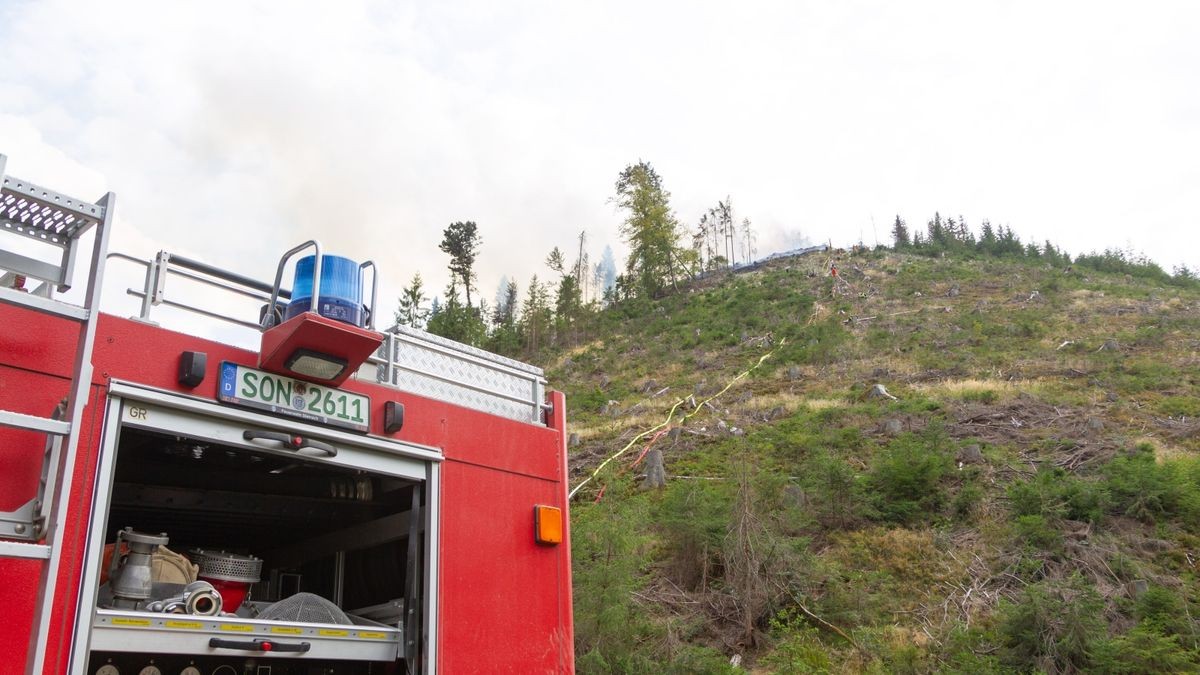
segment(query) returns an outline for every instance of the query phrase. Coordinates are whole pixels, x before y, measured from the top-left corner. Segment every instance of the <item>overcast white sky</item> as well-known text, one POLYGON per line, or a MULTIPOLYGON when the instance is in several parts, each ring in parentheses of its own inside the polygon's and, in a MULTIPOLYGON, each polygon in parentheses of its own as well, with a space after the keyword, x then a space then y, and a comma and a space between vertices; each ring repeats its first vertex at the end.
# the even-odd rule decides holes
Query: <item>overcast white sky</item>
POLYGON ((730 194, 737 214, 756 223, 761 254, 809 240, 884 242, 895 213, 918 225, 935 212, 1010 225, 1024 240, 1052 239, 1073 252, 1131 245, 1162 264, 1200 267, 1200 2, 591 2, 114 2, 0 0, 0 152, 9 155, 8 172, 78 196, 119 195, 113 248, 149 258, 158 248, 185 253, 267 280, 282 250, 315 236, 332 252, 378 262, 388 311, 400 287, 418 270, 436 293, 446 284, 445 256, 436 249, 443 228, 453 220, 476 220, 484 241, 478 265, 482 296, 491 298, 502 274, 526 284, 553 245, 567 247, 586 229, 594 262, 607 242, 623 257, 610 198, 617 173, 628 163, 648 159, 662 174, 680 220, 692 226, 704 209, 730 194))

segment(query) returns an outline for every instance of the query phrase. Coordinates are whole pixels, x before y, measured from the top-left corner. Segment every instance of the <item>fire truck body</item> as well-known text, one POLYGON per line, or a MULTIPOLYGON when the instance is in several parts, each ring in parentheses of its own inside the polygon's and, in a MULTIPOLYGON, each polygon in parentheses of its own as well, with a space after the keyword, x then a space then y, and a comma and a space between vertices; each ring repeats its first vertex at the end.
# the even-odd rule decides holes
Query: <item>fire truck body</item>
MULTIPOLYGON (((317 673, 490 672, 573 672, 569 542, 566 522, 565 401, 557 391, 546 396, 541 370, 407 328, 388 333, 380 350, 340 386, 323 386, 263 369, 261 353, 169 330, 143 318, 94 315, 85 402, 71 437, 64 432, 77 356, 89 336, 78 328, 81 319, 46 310, 42 300, 0 303, 0 545, 0 672, 199 675, 317 673), (173 551, 257 561, 262 573, 238 612, 208 613, 155 597, 122 605, 115 579, 137 556, 113 541, 127 527, 152 538, 163 534, 173 551), (63 487, 56 521, 22 520, 38 500, 53 500, 56 484, 63 487), (285 601, 309 594, 325 599, 315 606, 293 607, 285 601)), ((149 262, 143 313, 163 301, 161 276, 215 271, 162 256, 149 262)), ((218 284, 243 280, 228 274, 218 284)))

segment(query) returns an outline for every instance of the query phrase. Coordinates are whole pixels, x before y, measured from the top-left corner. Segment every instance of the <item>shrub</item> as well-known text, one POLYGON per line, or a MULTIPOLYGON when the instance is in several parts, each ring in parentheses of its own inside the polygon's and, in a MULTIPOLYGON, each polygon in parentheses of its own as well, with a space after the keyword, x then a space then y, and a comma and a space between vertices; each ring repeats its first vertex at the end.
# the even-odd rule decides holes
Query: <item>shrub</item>
POLYGON ((852 467, 841 458, 827 451, 822 451, 817 453, 804 464, 803 479, 811 510, 818 523, 825 527, 847 528, 860 518, 864 501, 859 484, 852 467))
POLYGON ((1076 575, 1064 581, 1046 581, 1026 586, 1018 603, 1002 606, 999 630, 1005 660, 1017 667, 1051 672, 1072 672, 1084 670, 1089 666, 1089 651, 1104 637, 1105 625, 1102 617, 1103 603, 1097 591, 1076 575))
POLYGON ((1094 482, 1088 481, 1072 476, 1060 468, 1042 467, 1033 479, 1015 484, 1009 488, 1008 493, 1014 515, 1018 517, 1033 515, 1054 519, 1065 518, 1082 521, 1097 522, 1103 514, 1105 501, 1103 487, 1094 482))
POLYGON ((1017 538, 1026 544, 1040 550, 1055 553, 1060 552, 1063 544, 1061 533, 1050 525, 1044 516, 1038 515, 1024 515, 1018 516, 1014 524, 1014 528, 1017 538))
POLYGON ((1177 635, 1164 635, 1151 626, 1139 624, 1125 634, 1114 638, 1100 641, 1095 646, 1091 659, 1093 672, 1108 675, 1139 675, 1143 673, 1173 673, 1196 672, 1198 666, 1196 654, 1181 645, 1177 635))
POLYGON ((770 621, 771 631, 778 641, 774 650, 762 659, 762 665, 782 673, 827 673, 832 669, 832 663, 828 650, 820 641, 817 629, 804 623, 798 612, 787 611, 770 621))
POLYGON ((805 363, 826 364, 834 362, 842 345, 849 341, 851 336, 843 327, 839 318, 835 315, 826 320, 808 326, 802 325, 781 328, 780 332, 789 342, 779 350, 777 357, 779 363, 805 363))
POLYGON ((701 673, 708 675, 735 675, 744 672, 733 667, 725 655, 713 648, 693 645, 684 645, 671 658, 667 663, 661 664, 653 672, 669 674, 690 675, 701 673))
POLYGON ((1200 400, 1194 397, 1188 396, 1165 396, 1155 404, 1155 408, 1162 414, 1171 417, 1200 417, 1200 400))
POLYGON ((939 510, 945 500, 945 492, 940 483, 953 463, 934 432, 919 438, 910 436, 897 438, 875 458, 868 477, 868 486, 872 504, 880 519, 885 521, 906 524, 915 522, 939 510))
POLYGON ((983 498, 984 494, 983 488, 974 480, 970 480, 962 485, 954 497, 952 504, 953 511, 956 517, 964 520, 970 518, 983 498))
POLYGON ((680 587, 691 590, 703 587, 710 577, 712 565, 717 560, 729 520, 730 496, 724 486, 703 481, 672 481, 664 491, 663 497, 655 509, 655 520, 663 534, 667 572, 680 587))
POLYGON ((1153 626, 1165 635, 1180 634, 1188 629, 1187 620, 1188 615, 1184 601, 1174 592, 1161 586, 1151 586, 1136 600, 1134 608, 1134 616, 1143 624, 1153 626))
POLYGON ((1155 459, 1153 447, 1147 444, 1140 444, 1132 454, 1114 459, 1105 466, 1106 485, 1112 511, 1154 524, 1160 517, 1178 516, 1189 504, 1186 481, 1174 463, 1158 464, 1155 459))
POLYGON ((615 507, 604 504, 588 509, 576 509, 572 514, 572 547, 575 612, 575 647, 581 673, 653 672, 652 662, 638 650, 638 645, 646 640, 652 629, 637 613, 631 602, 631 594, 639 585, 641 568, 645 563, 640 536, 625 524, 628 519, 639 517, 627 509, 618 514, 615 507))
POLYGON ((999 657, 991 653, 994 649, 988 644, 990 635, 976 627, 969 628, 958 622, 947 632, 938 655, 939 663, 938 672, 955 675, 995 675, 1012 672, 1001 664, 999 657))

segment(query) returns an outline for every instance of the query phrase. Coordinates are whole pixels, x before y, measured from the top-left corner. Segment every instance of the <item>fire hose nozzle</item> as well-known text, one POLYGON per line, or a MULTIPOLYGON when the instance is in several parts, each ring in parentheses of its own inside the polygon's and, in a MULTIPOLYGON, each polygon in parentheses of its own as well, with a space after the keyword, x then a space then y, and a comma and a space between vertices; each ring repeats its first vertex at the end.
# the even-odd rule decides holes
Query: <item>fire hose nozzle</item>
POLYGON ((169 613, 179 613, 202 616, 216 616, 220 614, 223 606, 223 598, 210 583, 203 581, 196 581, 186 585, 180 595, 172 597, 154 601, 146 605, 147 611, 169 613))

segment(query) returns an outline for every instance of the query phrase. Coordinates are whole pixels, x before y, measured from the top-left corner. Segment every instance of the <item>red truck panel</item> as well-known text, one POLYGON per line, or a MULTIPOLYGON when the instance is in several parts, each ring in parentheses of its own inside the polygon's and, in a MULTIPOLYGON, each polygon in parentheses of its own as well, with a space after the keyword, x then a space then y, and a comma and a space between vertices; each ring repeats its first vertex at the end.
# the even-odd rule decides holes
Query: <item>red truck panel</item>
MULTIPOLYGON (((555 409, 548 427, 514 421, 401 392, 372 382, 347 381, 342 388, 372 396, 374 433, 382 436, 383 402, 392 399, 406 405, 405 426, 392 437, 442 449, 440 580, 437 653, 440 672, 573 672, 571 617, 569 543, 550 547, 538 546, 533 540, 533 505, 547 504, 566 509, 564 404, 562 394, 553 394, 555 409)), ((227 360, 254 366, 257 354, 130 320, 102 315, 98 327, 94 357, 93 394, 86 413, 69 518, 52 634, 60 655, 65 660, 78 593, 79 562, 85 541, 104 408, 103 389, 112 377, 215 401, 218 363, 227 360), (175 382, 179 354, 186 350, 208 353, 207 377, 197 388, 188 390, 175 382)), ((46 416, 67 391, 77 328, 73 323, 0 305, 0 358, 0 408, 46 416)), ((0 559, 0 607, 6 608, 0 642, 0 669, 24 662, 40 562, 0 559)), ((33 496, 41 460, 43 436, 0 428, 0 508, 13 508, 33 496)), ((46 673, 65 673, 65 663, 49 658, 46 673)))
POLYGON ((536 545, 533 534, 533 503, 559 504, 560 492, 556 483, 459 462, 448 462, 443 465, 441 576, 442 634, 438 637, 440 670, 449 673, 557 673, 567 669, 559 660, 566 634, 545 632, 541 627, 559 625, 563 586, 557 563, 561 547, 536 545), (471 617, 466 621, 449 621, 448 617, 471 617))

